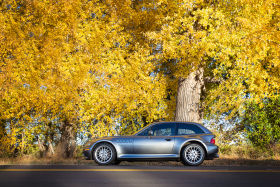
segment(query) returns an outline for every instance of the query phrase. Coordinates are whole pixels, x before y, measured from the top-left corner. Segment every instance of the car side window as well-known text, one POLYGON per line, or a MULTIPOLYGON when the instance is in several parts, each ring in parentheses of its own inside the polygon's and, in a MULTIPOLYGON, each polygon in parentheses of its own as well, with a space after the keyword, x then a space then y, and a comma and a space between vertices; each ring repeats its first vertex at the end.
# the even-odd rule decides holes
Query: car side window
POLYGON ((161 123, 163 124, 159 124, 152 126, 153 136, 174 136, 175 134, 175 130, 176 124, 168 123, 161 123))
POLYGON ((150 127, 146 129, 145 130, 138 134, 138 136, 148 136, 148 132, 150 129, 150 127))
POLYGON ((181 135, 186 135, 197 134, 201 134, 205 132, 199 127, 193 124, 178 124, 178 133, 176 134, 181 135))

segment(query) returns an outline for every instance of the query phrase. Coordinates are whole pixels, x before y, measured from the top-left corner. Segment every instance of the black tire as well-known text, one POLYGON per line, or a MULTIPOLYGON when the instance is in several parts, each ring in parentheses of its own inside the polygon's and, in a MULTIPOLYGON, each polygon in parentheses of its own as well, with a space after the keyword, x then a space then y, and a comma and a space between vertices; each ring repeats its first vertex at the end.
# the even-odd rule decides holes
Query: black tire
POLYGON ((119 160, 114 160, 116 161, 112 164, 117 165, 118 165, 122 162, 119 160))
POLYGON ((198 144, 193 143, 184 147, 181 153, 181 160, 184 165, 191 166, 197 166, 203 163, 203 162, 205 158, 205 151, 203 147, 202 146, 198 144))
POLYGON ((94 149, 93 154, 93 158, 97 164, 102 165, 110 165, 114 164, 117 160, 116 159, 116 151, 114 147, 111 144, 107 143, 104 142, 97 145, 94 149))

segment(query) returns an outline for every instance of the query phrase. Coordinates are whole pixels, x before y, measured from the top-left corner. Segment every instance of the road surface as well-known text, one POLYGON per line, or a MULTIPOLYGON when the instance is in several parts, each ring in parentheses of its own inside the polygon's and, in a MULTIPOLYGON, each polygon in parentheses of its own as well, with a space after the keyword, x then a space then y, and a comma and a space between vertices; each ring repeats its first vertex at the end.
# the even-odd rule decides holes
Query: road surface
POLYGON ((135 166, 131 165, 127 166, 106 166, 108 167, 81 165, 46 165, 16 166, 2 165, 0 168, 0 187, 30 187, 34 186, 43 187, 75 187, 79 186, 83 187, 108 186, 116 187, 149 186, 161 187, 180 186, 200 187, 204 186, 211 187, 219 186, 224 187, 255 187, 262 186, 269 187, 271 186, 280 187, 280 167, 223 167, 214 167, 210 166, 196 167, 174 166, 135 166))

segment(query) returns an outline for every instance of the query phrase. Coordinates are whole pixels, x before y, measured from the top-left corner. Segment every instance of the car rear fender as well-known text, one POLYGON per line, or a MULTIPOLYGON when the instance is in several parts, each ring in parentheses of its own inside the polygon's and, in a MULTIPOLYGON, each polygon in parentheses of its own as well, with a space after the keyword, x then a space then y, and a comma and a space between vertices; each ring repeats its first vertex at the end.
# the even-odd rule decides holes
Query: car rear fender
POLYGON ((204 148, 205 152, 205 154, 208 154, 208 150, 206 144, 202 141, 198 139, 189 139, 187 140, 183 143, 182 144, 180 148, 179 155, 180 155, 183 148, 187 145, 191 143, 195 143, 200 145, 204 148))

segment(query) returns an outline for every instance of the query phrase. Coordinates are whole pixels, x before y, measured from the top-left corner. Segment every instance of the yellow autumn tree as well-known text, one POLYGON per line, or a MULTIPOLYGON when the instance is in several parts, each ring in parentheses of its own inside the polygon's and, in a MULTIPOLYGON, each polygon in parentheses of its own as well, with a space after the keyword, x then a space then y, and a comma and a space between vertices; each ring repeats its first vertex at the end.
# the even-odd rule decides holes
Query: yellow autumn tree
POLYGON ((159 45, 162 52, 158 56, 160 66, 178 82, 178 88, 172 87, 178 90, 173 92, 177 95, 175 119, 181 121, 201 121, 203 118, 203 112, 206 108, 210 109, 210 114, 218 116, 224 112, 231 112, 230 117, 241 114, 244 109, 244 104, 250 100, 261 103, 264 97, 279 97, 279 2, 274 0, 268 1, 254 1, 250 0, 238 1, 211 1, 201 0, 195 1, 189 0, 167 1, 163 0, 157 2, 155 6, 161 21, 161 28, 151 32, 147 32, 147 35, 155 45, 159 45))
POLYGON ((53 152, 53 145, 65 157, 73 157, 77 136, 103 136, 121 134, 131 134, 142 126, 157 120, 202 121, 206 107, 210 115, 218 115, 224 112, 231 112, 231 116, 243 114, 245 103, 251 100, 261 103, 263 98, 279 96, 279 2, 275 0, 260 1, 242 0, 217 1, 213 0, 147 0, 143 1, 119 0, 77 0, 73 1, 35 0, 15 1, 5 0, 0 3, 0 98, 0 132, 1 150, 12 153, 16 148, 27 154, 36 149, 53 152))
POLYGON ((1 141, 14 146, 19 144, 22 151, 34 145, 34 137, 49 146, 55 143, 58 145, 56 152, 60 149, 62 155, 66 157, 74 156, 77 133, 89 133, 100 136, 122 133, 131 133, 147 123, 163 117, 164 113, 164 81, 159 77, 150 76, 154 69, 153 65, 149 60, 149 51, 133 41, 131 34, 125 31, 119 23, 117 13, 113 4, 100 1, 5 1, 1 6, 1 104, 1 119, 4 125, 1 141), (16 137, 14 141, 7 141, 7 136, 16 137), (49 134, 53 134, 52 139, 49 134))
POLYGON ((220 62, 219 66, 214 72, 215 75, 223 78, 223 80, 216 90, 211 91, 209 98, 214 102, 213 112, 225 112, 231 110, 231 116, 244 111, 244 103, 251 101, 261 104, 264 98, 272 98, 279 97, 280 81, 279 41, 279 23, 280 19, 279 14, 280 6, 279 1, 272 0, 264 1, 255 1, 246 0, 242 1, 230 1, 221 5, 225 10, 226 14, 232 21, 232 26, 227 35, 221 35, 225 49, 219 56, 220 62))

